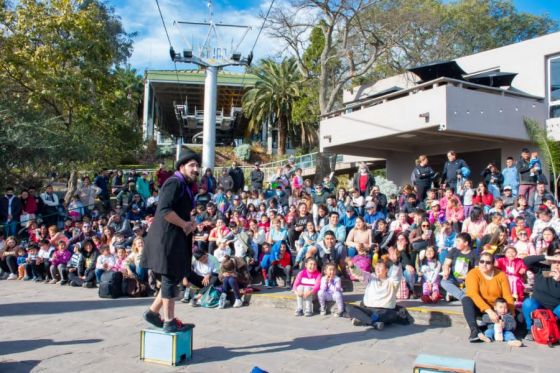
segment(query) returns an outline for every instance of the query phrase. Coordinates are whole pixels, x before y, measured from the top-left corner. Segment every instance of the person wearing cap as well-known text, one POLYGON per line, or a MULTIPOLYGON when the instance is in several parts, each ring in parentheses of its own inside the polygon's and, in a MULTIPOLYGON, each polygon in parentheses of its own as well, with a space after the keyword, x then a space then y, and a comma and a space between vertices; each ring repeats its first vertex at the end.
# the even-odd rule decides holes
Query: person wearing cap
POLYGON ((174 308, 174 299, 177 295, 177 285, 187 276, 191 269, 192 251, 192 234, 196 227, 195 221, 191 221, 191 210, 195 207, 193 189, 198 176, 201 161, 199 155, 188 149, 182 153, 175 165, 176 171, 164 184, 161 189, 159 203, 151 225, 145 240, 145 246, 141 262, 142 267, 152 270, 161 286, 157 296, 149 309, 144 314, 144 319, 156 327, 162 327, 164 332, 176 332, 192 328, 194 325, 185 325, 175 318, 174 308), (163 319, 159 314, 163 312, 163 319))
POLYGON ((531 328, 532 324, 531 313, 537 309, 550 309, 560 320, 560 248, 556 245, 551 245, 547 251, 547 255, 542 255, 528 256, 523 260, 529 270, 535 274, 533 292, 530 298, 525 299, 522 305, 522 311, 525 320, 528 333, 525 340, 532 340, 531 328), (548 275, 544 275, 548 270, 548 275))
POLYGON ((228 171, 229 176, 232 178, 233 182, 233 186, 232 191, 237 194, 243 189, 244 185, 244 175, 242 170, 238 165, 237 161, 233 161, 231 167, 228 171))
POLYGON ((369 229, 373 229, 373 228, 378 220, 382 220, 386 217, 385 216, 381 211, 377 211, 377 208, 376 203, 372 202, 374 201, 368 201, 365 207, 365 212, 363 217, 366 224, 369 229))
POLYGON ((195 196, 195 202, 197 205, 200 204, 204 206, 205 206, 211 201, 213 196, 212 194, 208 192, 207 187, 206 185, 202 184, 199 187, 198 192, 195 196))
POLYGON ((232 199, 232 203, 228 208, 226 212, 226 216, 230 217, 233 212, 236 211, 242 216, 245 217, 247 212, 247 208, 245 204, 241 201, 241 199, 239 195, 234 195, 232 199))
POLYGON ((457 176, 459 171, 463 168, 468 168, 467 163, 462 159, 458 159, 455 151, 451 150, 447 152, 447 159, 448 159, 445 163, 441 174, 442 182, 444 185, 444 187, 448 187, 452 188, 456 193, 457 189, 457 176))
POLYGON ((344 226, 346 230, 346 234, 348 234, 354 227, 356 223, 356 217, 358 216, 354 207, 350 206, 346 206, 346 212, 340 219, 340 224, 344 226))
POLYGON ((539 181, 536 186, 536 190, 532 197, 528 201, 529 206, 535 213, 540 207, 540 206, 544 205, 544 200, 551 200, 555 203, 555 199, 553 195, 548 191, 547 191, 545 183, 541 181, 539 181))
POLYGON ((531 167, 530 158, 530 152, 528 148, 523 148, 521 152, 521 159, 517 162, 516 167, 519 174, 519 181, 520 183, 518 195, 526 197, 529 202, 532 196, 535 191, 536 187, 536 182, 535 177, 531 175, 535 170, 531 167))
POLYGON ((504 208, 508 208, 514 205, 515 203, 515 196, 513 195, 513 191, 514 189, 509 185, 505 185, 503 189, 503 192, 501 198, 504 204, 504 208))
POLYGON ((259 193, 262 191, 263 187, 264 177, 264 173, 260 168, 260 164, 259 162, 255 162, 254 167, 250 174, 251 185, 252 191, 256 191, 259 193))

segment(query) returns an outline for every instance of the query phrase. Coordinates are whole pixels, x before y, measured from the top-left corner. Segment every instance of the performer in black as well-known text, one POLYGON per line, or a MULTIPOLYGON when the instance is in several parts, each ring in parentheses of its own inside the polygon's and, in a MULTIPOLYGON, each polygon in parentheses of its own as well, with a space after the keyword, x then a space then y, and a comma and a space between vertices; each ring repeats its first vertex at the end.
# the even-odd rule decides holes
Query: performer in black
POLYGON ((152 269, 161 285, 160 291, 149 309, 144 314, 144 319, 156 327, 163 327, 164 332, 173 332, 182 331, 192 327, 192 324, 182 324, 174 315, 174 299, 177 295, 177 286, 191 269, 192 251, 192 233, 197 225, 191 220, 191 211, 194 207, 194 193, 192 189, 199 173, 200 163, 200 156, 190 150, 186 150, 181 155, 175 166, 176 172, 163 184, 159 194, 159 201, 152 225, 149 227, 142 258, 142 267, 152 269), (159 316, 161 310, 163 319, 159 316))

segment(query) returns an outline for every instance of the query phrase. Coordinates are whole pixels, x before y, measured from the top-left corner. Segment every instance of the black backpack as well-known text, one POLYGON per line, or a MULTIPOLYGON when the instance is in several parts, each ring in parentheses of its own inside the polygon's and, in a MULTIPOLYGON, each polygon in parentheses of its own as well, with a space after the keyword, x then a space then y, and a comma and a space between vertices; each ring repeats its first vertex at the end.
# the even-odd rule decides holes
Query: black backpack
POLYGON ((122 288, 123 276, 121 272, 117 272, 107 271, 102 274, 98 289, 98 293, 100 298, 119 298, 122 294, 122 288))

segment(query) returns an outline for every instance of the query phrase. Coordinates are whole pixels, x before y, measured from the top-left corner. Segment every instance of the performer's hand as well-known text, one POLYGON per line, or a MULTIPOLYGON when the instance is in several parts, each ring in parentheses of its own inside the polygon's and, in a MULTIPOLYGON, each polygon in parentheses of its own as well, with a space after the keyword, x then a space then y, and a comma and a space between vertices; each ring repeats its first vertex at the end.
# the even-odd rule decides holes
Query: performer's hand
POLYGON ((183 226, 183 230, 186 235, 188 235, 192 233, 195 229, 195 224, 191 221, 186 221, 184 225, 183 226))

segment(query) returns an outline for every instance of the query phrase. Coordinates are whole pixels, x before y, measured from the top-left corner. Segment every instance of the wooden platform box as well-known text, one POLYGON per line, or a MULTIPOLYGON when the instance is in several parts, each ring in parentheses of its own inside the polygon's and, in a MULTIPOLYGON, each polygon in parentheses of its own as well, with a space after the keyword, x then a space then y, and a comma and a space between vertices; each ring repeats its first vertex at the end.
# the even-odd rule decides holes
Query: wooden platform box
POLYGON ((193 336, 193 329, 175 333, 166 333, 159 329, 150 329, 141 330, 140 353, 140 359, 146 362, 155 363, 172 366, 182 363, 192 358, 193 336))
POLYGON ((471 360, 448 357, 434 355, 420 354, 415 361, 413 372, 416 373, 475 373, 475 362, 471 360))

